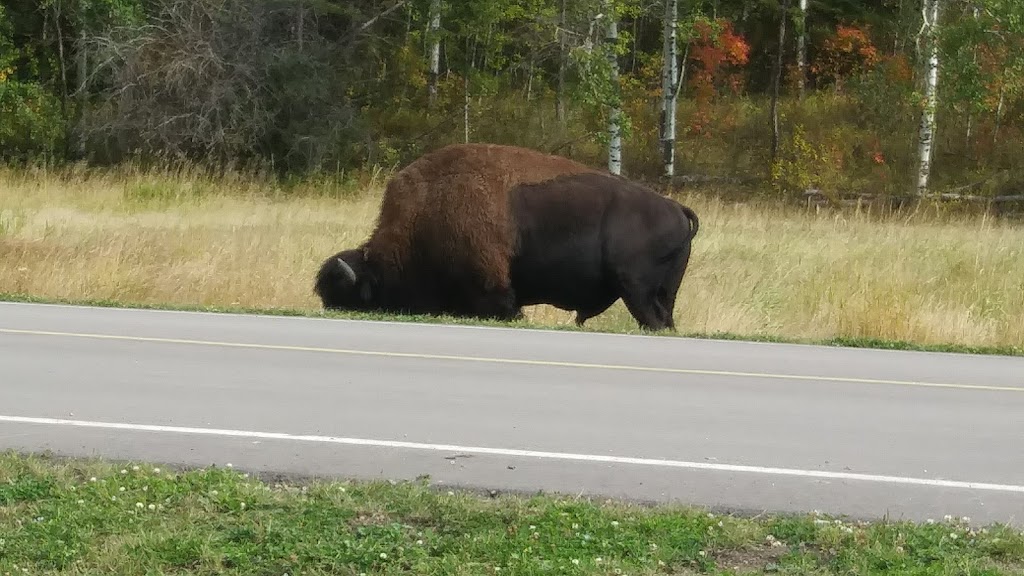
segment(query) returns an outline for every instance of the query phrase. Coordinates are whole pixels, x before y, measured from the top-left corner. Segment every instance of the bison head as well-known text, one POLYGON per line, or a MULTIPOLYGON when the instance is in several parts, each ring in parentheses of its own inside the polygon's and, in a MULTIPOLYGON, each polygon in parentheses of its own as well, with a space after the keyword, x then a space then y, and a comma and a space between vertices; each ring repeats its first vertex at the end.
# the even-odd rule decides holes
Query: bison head
POLYGON ((375 278, 366 264, 363 251, 359 249, 351 249, 337 253, 323 262, 317 275, 315 285, 315 291, 326 309, 369 310, 376 308, 375 298, 377 289, 375 278))

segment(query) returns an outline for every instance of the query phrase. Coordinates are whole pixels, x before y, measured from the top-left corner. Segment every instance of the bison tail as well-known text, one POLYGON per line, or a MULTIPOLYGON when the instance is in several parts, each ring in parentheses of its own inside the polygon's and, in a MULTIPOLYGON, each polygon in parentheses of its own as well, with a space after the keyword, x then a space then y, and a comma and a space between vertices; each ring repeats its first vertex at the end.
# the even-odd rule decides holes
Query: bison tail
POLYGON ((697 235, 699 228, 699 219, 696 213, 690 208, 684 205, 681 205, 681 209, 689 221, 690 225, 690 234, 689 239, 692 240, 697 235))

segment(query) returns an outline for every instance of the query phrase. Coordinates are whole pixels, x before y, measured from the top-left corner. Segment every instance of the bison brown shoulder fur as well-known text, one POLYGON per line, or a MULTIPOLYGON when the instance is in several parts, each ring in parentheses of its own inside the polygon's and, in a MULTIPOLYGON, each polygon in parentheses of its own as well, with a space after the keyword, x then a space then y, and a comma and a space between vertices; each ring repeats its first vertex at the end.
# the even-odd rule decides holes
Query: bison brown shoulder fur
POLYGON ((508 191, 516 185, 541 182, 559 175, 598 172, 590 167, 566 158, 519 147, 489 144, 455 144, 425 154, 398 172, 386 185, 376 225, 368 240, 360 246, 344 250, 325 260, 318 273, 314 288, 325 308, 334 308, 412 313, 440 313, 509 319, 520 315, 511 290, 509 266, 514 248, 514 236, 509 212, 508 191))
POLYGON ((518 306, 546 304, 577 313, 576 322, 580 327, 588 319, 603 312, 621 297, 629 311, 643 329, 675 329, 673 314, 677 294, 691 255, 691 242, 700 227, 698 217, 691 209, 642 185, 611 174, 588 173, 560 176, 544 182, 515 186, 508 195, 517 240, 510 271, 518 306))

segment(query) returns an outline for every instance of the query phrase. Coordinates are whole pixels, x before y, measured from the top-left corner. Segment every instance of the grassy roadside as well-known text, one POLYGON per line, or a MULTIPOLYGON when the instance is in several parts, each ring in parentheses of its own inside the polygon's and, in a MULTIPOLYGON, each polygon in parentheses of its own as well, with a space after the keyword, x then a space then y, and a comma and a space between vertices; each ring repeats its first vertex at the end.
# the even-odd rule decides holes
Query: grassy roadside
MULTIPOLYGON (((677 302, 676 317, 681 334, 775 341, 826 342, 887 347, 1014 353, 1024 342, 1024 227, 979 214, 945 215, 936 210, 887 215, 807 210, 763 200, 734 203, 713 194, 691 193, 679 197, 699 213, 703 225, 677 302)), ((343 187, 306 183, 286 190, 275 184, 239 176, 212 178, 190 172, 88 171, 27 172, 0 168, 0 294, 67 302, 100 302, 193 309, 319 312, 311 281, 321 260, 341 247, 354 245, 367 235, 376 215, 382 176, 343 187)), ((587 324, 588 331, 633 332, 636 325, 621 302, 587 324)), ((572 314, 540 305, 526 309, 527 326, 572 330, 572 314)))
POLYGON ((320 482, 303 485, 267 484, 227 468, 186 471, 161 470, 152 466, 48 458, 4 453, 0 455, 0 574, 326 574, 681 574, 742 572, 792 574, 1024 574, 1024 534, 1005 526, 973 527, 956 518, 920 524, 901 522, 849 523, 820 516, 745 518, 713 515, 699 509, 643 506, 546 496, 487 496, 434 490, 423 483, 320 482))
MULTIPOLYGON (((86 300, 46 298, 23 294, 8 294, 0 292, 0 302, 50 304, 132 309, 232 314, 252 314, 270 316, 321 318, 352 320, 401 322, 509 328, 523 328, 567 332, 581 332, 611 334, 645 334, 637 328, 616 329, 596 327, 579 328, 573 324, 537 325, 528 321, 508 323, 478 319, 443 316, 409 316, 283 308, 260 308, 176 305, 172 304, 153 304, 104 300, 86 300)), ((974 346, 950 344, 924 344, 902 341, 865 338, 836 338, 824 339, 790 338, 766 335, 744 335, 725 333, 706 333, 662 332, 653 335, 667 337, 828 346, 872 349, 986 355, 1024 356, 1024 346, 974 346)))

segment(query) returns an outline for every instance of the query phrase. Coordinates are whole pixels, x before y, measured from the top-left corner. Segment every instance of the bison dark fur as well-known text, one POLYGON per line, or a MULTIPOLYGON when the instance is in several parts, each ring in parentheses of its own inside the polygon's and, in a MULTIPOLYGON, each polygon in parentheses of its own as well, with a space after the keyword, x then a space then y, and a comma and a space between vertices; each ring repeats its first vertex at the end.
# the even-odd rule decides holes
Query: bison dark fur
POLYGON ((621 297, 629 311, 641 327, 652 330, 675 329, 673 314, 677 294, 691 255, 691 242, 700 227, 698 217, 691 209, 642 185, 611 174, 583 173, 558 177, 544 182, 518 185, 509 192, 509 200, 517 241, 511 267, 511 277, 517 306, 546 304, 577 313, 576 322, 580 327, 588 319, 603 312, 621 297))
POLYGON ((325 308, 406 313, 446 314, 506 319, 516 318, 520 313, 512 292, 509 268, 515 241, 509 212, 508 191, 519 184, 543 181, 559 175, 596 171, 566 158, 519 147, 488 144, 455 144, 424 155, 399 171, 386 185, 377 222, 368 240, 359 246, 338 252, 325 260, 318 272, 314 288, 325 308))

